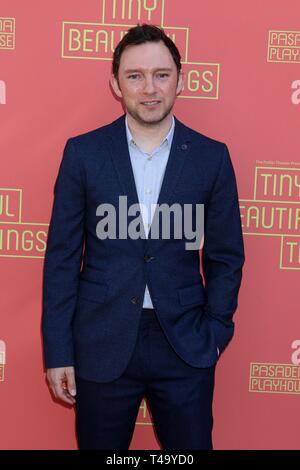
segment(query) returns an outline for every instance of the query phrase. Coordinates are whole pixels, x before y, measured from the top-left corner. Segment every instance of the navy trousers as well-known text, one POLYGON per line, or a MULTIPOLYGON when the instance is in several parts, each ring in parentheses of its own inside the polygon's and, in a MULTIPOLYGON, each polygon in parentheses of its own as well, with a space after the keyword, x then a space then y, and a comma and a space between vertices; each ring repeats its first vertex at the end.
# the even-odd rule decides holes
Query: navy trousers
POLYGON ((128 450, 130 445, 141 401, 145 396, 154 424, 154 429, 161 448, 165 450, 203 450, 212 449, 212 429, 213 423, 212 406, 215 366, 207 368, 198 368, 190 366, 180 358, 171 346, 160 326, 154 310, 143 308, 136 345, 130 361, 124 373, 116 380, 106 383, 91 382, 76 377, 77 388, 76 407, 76 430, 79 450, 128 450))

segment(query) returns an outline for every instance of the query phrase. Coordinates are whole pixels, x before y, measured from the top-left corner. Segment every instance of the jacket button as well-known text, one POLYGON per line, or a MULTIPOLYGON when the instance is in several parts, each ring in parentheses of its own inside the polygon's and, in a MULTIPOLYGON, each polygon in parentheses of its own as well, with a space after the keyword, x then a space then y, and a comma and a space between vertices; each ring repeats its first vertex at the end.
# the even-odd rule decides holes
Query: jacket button
POLYGON ((137 297, 133 297, 131 300, 132 303, 136 305, 137 304, 139 303, 139 298, 137 297))
POLYGON ((151 255, 145 255, 144 257, 144 261, 147 262, 149 262, 153 260, 155 258, 150 256, 151 255))
POLYGON ((181 147, 182 150, 187 150, 188 146, 186 144, 182 144, 181 147))

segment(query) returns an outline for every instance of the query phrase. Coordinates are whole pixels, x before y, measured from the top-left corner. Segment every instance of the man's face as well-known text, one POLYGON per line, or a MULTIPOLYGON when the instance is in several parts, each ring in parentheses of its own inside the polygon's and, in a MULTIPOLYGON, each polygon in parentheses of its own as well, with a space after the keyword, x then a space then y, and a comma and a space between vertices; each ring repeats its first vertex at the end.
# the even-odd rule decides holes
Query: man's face
POLYGON ((176 99, 177 94, 181 91, 183 84, 183 74, 178 75, 177 67, 169 50, 162 42, 148 42, 140 45, 128 46, 122 54, 120 64, 118 76, 118 80, 112 75, 111 83, 116 95, 122 99, 127 112, 137 121, 141 124, 157 124, 162 121, 170 114, 176 99))

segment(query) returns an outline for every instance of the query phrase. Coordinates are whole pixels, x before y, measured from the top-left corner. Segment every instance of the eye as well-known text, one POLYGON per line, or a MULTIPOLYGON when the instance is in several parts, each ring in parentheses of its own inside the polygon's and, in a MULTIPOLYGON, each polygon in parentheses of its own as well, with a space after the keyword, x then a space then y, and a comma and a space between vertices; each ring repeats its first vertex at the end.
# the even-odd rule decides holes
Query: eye
POLYGON ((169 77, 169 74, 167 73, 159 73, 158 76, 160 78, 165 78, 169 77))
POLYGON ((139 75, 137 74, 131 74, 127 77, 132 80, 137 80, 135 79, 139 78, 139 75))

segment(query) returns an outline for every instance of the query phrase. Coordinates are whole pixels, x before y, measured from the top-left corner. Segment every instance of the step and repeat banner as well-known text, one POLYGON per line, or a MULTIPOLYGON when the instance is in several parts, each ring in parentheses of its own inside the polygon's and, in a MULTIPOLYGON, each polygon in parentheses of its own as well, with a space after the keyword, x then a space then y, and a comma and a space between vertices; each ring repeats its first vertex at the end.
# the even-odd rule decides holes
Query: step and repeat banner
MULTIPOLYGON (((300 383, 300 317, 299 296, 300 252, 300 20, 300 0, 244 0, 184 0, 25 0, 0 0, 0 269, 1 285, 0 308, 0 449, 76 449, 74 409, 54 402, 48 390, 44 374, 41 335, 42 270, 53 197, 53 188, 66 139, 111 122, 124 112, 113 96, 109 84, 112 54, 115 46, 131 26, 144 22, 161 25, 180 48, 185 76, 184 89, 175 106, 175 115, 189 126, 228 145, 237 176, 246 255, 246 260, 238 308, 235 315, 236 332, 234 338, 222 356, 217 366, 214 406, 214 444, 216 449, 299 449, 300 383)), ((130 449, 158 449, 149 411, 142 401, 130 449)))

